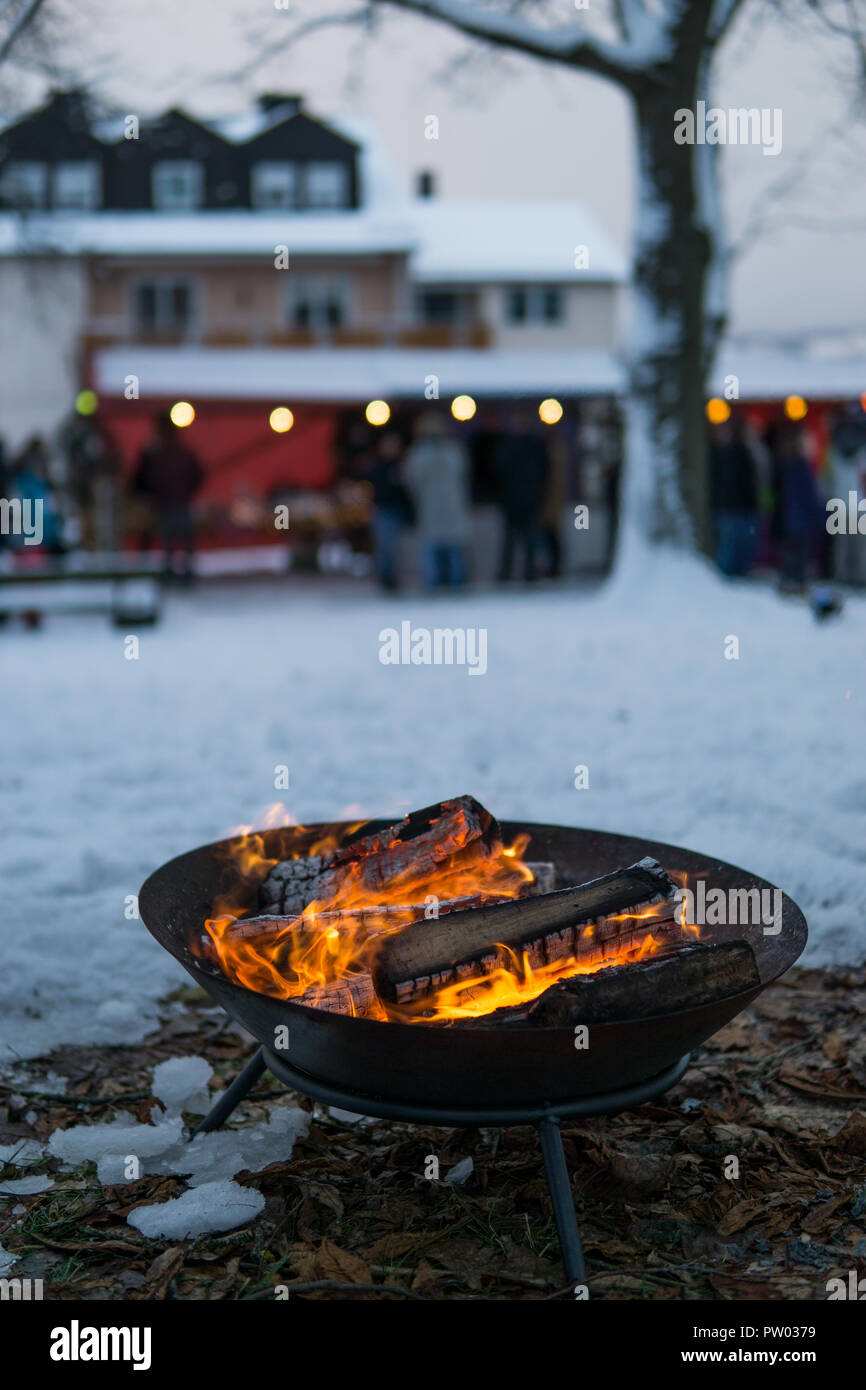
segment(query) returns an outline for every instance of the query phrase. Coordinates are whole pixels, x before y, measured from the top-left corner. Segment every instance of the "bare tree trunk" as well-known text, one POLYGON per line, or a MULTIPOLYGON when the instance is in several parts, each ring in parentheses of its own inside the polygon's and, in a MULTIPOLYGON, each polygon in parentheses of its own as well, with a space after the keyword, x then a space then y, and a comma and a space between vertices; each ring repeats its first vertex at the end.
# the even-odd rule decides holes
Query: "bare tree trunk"
MULTIPOLYGON (((708 550, 710 543, 709 476, 705 410, 707 380, 724 322, 725 301, 716 146, 675 143, 675 112, 707 97, 707 63, 704 54, 704 29, 700 5, 692 7, 678 38, 677 51, 661 80, 641 84, 634 93, 639 185, 634 271, 634 315, 630 345, 630 398, 627 408, 627 463, 621 498, 621 523, 625 531, 649 541, 671 541, 683 548, 708 550)), ((627 549, 630 536, 621 537, 627 549)))

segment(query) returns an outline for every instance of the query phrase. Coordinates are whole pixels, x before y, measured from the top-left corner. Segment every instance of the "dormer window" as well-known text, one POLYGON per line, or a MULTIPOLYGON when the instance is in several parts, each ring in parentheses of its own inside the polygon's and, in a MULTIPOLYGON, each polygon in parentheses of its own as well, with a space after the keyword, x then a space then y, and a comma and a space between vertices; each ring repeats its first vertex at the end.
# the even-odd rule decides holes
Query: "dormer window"
POLYGON ((20 211, 37 210, 44 208, 47 200, 48 180, 48 171, 45 163, 32 161, 11 161, 4 167, 0 184, 0 194, 5 205, 20 211))
POLYGON ((298 189, 297 166, 293 163, 285 161, 263 161, 254 165, 252 173, 252 202, 254 207, 260 209, 283 209, 296 207, 298 199, 298 189))
POLYGON ((203 175, 201 165, 195 161, 169 160, 155 164, 152 173, 152 194, 154 208, 163 211, 190 211, 201 207, 203 192, 203 175))
POLYGON ((62 210, 90 211, 99 207, 101 200, 101 171, 98 161, 65 161, 55 167, 53 175, 53 203, 55 208, 62 210))
POLYGON ((346 165, 339 161, 315 161, 308 164, 306 172, 306 202, 310 208, 344 208, 348 202, 348 182, 346 165))

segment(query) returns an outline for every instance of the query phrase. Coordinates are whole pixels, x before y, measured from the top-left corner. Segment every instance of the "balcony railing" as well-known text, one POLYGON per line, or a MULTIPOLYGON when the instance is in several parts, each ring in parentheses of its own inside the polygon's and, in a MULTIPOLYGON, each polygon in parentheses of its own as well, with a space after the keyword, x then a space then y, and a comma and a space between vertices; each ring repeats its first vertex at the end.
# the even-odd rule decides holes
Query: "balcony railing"
POLYGON ((358 321, 338 327, 279 328, 265 323, 211 320, 194 326, 145 329, 135 326, 124 316, 98 316, 89 318, 85 330, 85 341, 90 350, 126 344, 162 346, 198 346, 214 348, 263 347, 307 348, 487 348, 492 336, 486 325, 478 321, 452 324, 433 324, 416 321, 358 321))

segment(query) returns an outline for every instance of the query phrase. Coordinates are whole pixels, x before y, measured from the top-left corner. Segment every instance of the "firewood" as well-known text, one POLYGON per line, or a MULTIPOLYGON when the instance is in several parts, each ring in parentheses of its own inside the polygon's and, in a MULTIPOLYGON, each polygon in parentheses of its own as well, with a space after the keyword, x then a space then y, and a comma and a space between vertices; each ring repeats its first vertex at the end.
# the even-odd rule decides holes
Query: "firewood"
POLYGON ((503 846, 498 823, 473 797, 463 796, 412 812, 388 827, 355 840, 327 854, 282 861, 274 866, 260 888, 260 908, 283 916, 298 913, 313 900, 326 903, 335 900, 344 884, 352 878, 353 886, 372 896, 403 878, 420 882, 444 870, 467 867, 499 852, 503 846))
POLYGON ((575 975, 555 984, 531 1003, 525 1017, 526 1024, 542 1027, 570 1027, 578 1023, 599 1023, 671 1013, 680 1009, 698 1007, 760 987, 760 979, 752 947, 744 940, 723 943, 691 944, 673 953, 648 958, 639 964, 612 966, 590 975, 575 975))
POLYGON ((338 1013, 349 1016, 363 1016, 369 1012, 378 1012, 378 1003, 370 976, 366 974, 349 975, 339 981, 310 987, 301 994, 293 997, 288 1002, 322 1010, 331 1013, 338 1013))
POLYGON ((673 883, 657 862, 646 857, 639 863, 581 885, 527 899, 442 916, 436 921, 420 921, 381 941, 373 967, 373 979, 380 998, 388 1004, 402 1004, 425 997, 469 974, 488 973, 498 968, 513 966, 515 955, 526 954, 532 966, 579 952, 581 939, 590 939, 595 950, 598 938, 615 937, 622 927, 611 918, 622 917, 673 895, 673 883), (579 930, 597 922, 598 933, 579 930))
MULTIPOLYGON (((331 909, 325 908, 302 917, 303 910, 308 904, 304 900, 296 910, 264 912, 227 923, 221 931, 221 939, 235 943, 270 938, 288 930, 313 932, 335 927, 339 930, 366 929, 392 929, 403 918, 406 923, 424 918, 427 908, 425 903, 373 904, 331 909)), ((549 890, 544 886, 553 884, 555 872, 553 863, 541 862, 525 865, 533 874, 533 880, 520 885, 517 896, 530 897, 549 890)), ((439 915, 476 908, 491 902, 491 895, 478 894, 443 900, 437 905, 439 915)), ((300 864, 305 861, 282 861, 278 867, 300 864)), ((492 901, 503 901, 493 896, 492 901)))
POLYGON ((404 878, 416 882, 433 877, 445 867, 449 870, 470 866, 502 851, 502 840, 498 824, 486 809, 471 796, 462 796, 412 813, 393 826, 340 848, 333 857, 331 866, 314 883, 314 898, 327 902, 334 898, 348 875, 357 874, 355 881, 363 891, 372 895, 404 878))

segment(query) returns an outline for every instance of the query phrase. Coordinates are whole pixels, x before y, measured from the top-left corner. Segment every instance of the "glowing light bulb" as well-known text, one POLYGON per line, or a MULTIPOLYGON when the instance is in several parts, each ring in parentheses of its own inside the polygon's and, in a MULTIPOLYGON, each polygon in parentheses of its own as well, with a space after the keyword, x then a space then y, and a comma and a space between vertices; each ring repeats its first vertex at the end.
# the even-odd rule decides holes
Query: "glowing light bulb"
POLYGON ((294 417, 292 411, 286 407, 276 407, 271 412, 269 418, 269 423, 270 427, 274 432, 281 433, 288 432, 292 427, 294 423, 294 417))
POLYGON ((804 418, 808 411, 808 405, 803 397, 796 395, 792 395, 787 397, 784 403, 785 412, 789 419, 794 421, 798 421, 804 418))
POLYGON ((730 405, 724 399, 716 397, 709 400, 706 405, 705 410, 706 416, 710 423, 716 425, 724 423, 730 418, 731 412, 730 405))
POLYGON ((472 397, 463 393, 454 398, 451 404, 451 412, 454 418, 459 421, 468 421, 475 415, 477 407, 476 403, 472 397))
POLYGON ((391 413, 389 405, 384 400, 374 400, 368 403, 365 412, 365 416, 369 424, 376 426, 381 426, 387 423, 390 418, 391 413))
POLYGON ((183 401, 179 401, 174 404, 169 412, 172 423, 179 428, 185 428, 192 424, 195 418, 195 411, 193 407, 189 402, 183 401))
POLYGON ((540 418, 543 423, 550 425, 556 424, 563 417, 563 408, 559 401, 554 398, 547 398, 540 403, 538 413, 540 418))

